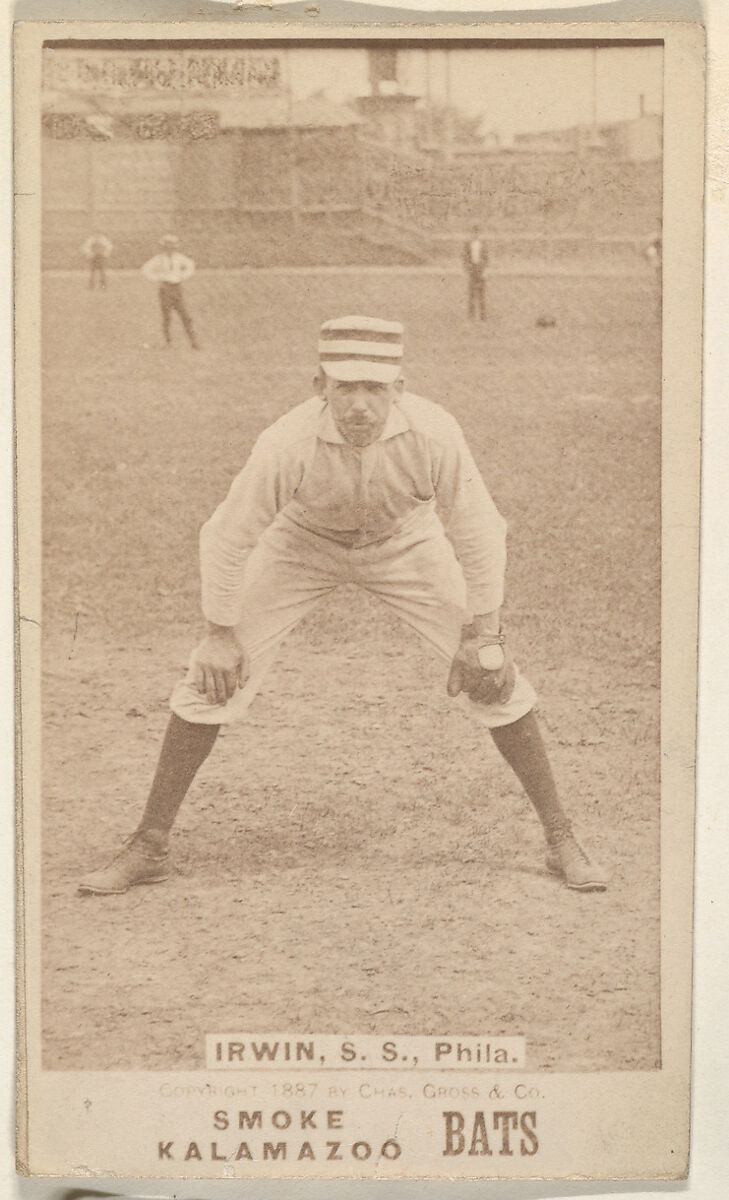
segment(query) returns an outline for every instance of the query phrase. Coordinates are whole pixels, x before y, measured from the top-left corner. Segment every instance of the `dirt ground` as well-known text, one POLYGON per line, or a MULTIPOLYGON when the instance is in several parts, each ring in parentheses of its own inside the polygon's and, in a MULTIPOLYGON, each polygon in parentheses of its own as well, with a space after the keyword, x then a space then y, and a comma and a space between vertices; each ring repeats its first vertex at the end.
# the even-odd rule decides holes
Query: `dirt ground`
POLYGON ((496 278, 489 287, 489 318, 483 326, 465 321, 462 281, 432 276, 293 276, 198 275, 187 291, 204 349, 162 348, 154 291, 140 279, 112 275, 107 293, 89 293, 83 275, 46 277, 43 308, 44 588, 43 637, 43 1033, 47 1069, 199 1069, 206 1031, 525 1035, 529 1069, 636 1070, 659 1066, 659 596, 660 368, 655 284, 651 278, 496 278), (173 839, 176 873, 167 883, 111 898, 77 898, 77 877, 105 859, 138 820, 166 722, 168 693, 201 632, 196 530, 223 496, 261 429, 309 393, 319 320, 346 311, 373 312, 407 322, 407 386, 444 404, 458 417, 510 530, 506 620, 516 657, 535 685, 558 780, 582 841, 613 873, 607 894, 575 895, 546 873, 539 824, 487 735, 447 700, 442 669, 394 619, 363 594, 344 588, 291 636, 244 728, 225 731, 183 806, 173 839))

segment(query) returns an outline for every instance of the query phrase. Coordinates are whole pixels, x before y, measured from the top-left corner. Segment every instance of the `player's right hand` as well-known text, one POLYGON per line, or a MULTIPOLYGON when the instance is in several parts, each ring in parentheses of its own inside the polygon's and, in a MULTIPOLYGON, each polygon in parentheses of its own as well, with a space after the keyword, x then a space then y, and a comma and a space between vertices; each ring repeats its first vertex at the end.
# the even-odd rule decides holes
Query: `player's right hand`
POLYGON ((248 665, 246 653, 233 628, 217 627, 214 631, 210 631, 193 654, 194 686, 213 705, 223 705, 233 696, 237 688, 243 686, 248 675, 248 665))

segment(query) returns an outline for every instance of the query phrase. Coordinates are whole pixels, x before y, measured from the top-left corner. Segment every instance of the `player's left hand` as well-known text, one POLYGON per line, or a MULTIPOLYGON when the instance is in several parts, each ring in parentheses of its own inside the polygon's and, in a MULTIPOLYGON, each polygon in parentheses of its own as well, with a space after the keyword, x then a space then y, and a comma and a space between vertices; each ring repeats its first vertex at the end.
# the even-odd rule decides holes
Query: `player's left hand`
POLYGON ((448 696, 455 697, 463 690, 474 702, 484 704, 507 703, 514 691, 516 676, 514 663, 506 643, 504 634, 485 633, 477 634, 472 624, 462 628, 461 643, 452 661, 447 683, 448 696))

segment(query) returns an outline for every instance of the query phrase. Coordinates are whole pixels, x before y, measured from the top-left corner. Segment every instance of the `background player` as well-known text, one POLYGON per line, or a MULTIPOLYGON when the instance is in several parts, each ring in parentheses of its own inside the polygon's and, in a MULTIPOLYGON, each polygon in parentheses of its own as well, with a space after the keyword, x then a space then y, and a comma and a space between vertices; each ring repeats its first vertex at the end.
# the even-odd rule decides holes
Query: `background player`
POLYGON ((98 232, 93 232, 84 242, 81 247, 81 252, 89 263, 89 288, 93 290, 97 279, 102 290, 107 289, 106 265, 113 249, 113 244, 107 236, 98 232))
POLYGON ((463 251, 463 259, 468 281, 468 318, 475 318, 477 310, 480 319, 485 321, 485 272, 488 260, 488 252, 478 225, 474 225, 472 229, 472 235, 465 243, 463 251))
POLYGON ((661 232, 657 232, 651 238, 644 248, 644 254, 653 269, 657 272, 660 270, 662 263, 662 236, 661 232))
POLYGON ((176 235, 166 234, 160 240, 162 251, 143 264, 141 271, 145 278, 158 284, 164 338, 167 345, 171 344, 171 313, 177 311, 189 341, 193 349, 199 349, 192 320, 186 306, 182 289, 182 283, 191 278, 195 271, 195 264, 193 259, 181 253, 179 249, 180 241, 176 235))
POLYGON ((221 726, 243 720, 284 638, 315 605, 343 583, 355 583, 389 605, 450 668, 446 687, 487 730, 523 785, 543 826, 548 846, 548 866, 572 888, 586 891, 606 888, 606 876, 581 850, 560 802, 534 711, 535 692, 513 664, 500 623, 505 563, 505 525, 484 484, 456 421, 441 406, 404 391, 401 373, 403 330, 401 324, 368 317, 346 317, 324 323, 320 334, 317 394, 285 415, 262 434, 227 497, 201 531, 202 598, 208 633, 191 657, 188 674, 174 689, 170 719, 153 783, 140 824, 115 860, 81 880, 81 893, 115 894, 135 884, 163 881, 169 874, 168 836, 178 810, 197 771, 209 753, 221 726))

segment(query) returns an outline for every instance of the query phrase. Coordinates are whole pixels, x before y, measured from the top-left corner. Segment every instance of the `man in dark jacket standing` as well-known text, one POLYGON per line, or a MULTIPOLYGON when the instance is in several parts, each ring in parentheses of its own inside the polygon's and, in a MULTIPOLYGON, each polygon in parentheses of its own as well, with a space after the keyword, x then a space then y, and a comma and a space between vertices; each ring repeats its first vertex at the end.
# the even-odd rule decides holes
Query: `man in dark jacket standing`
POLYGON ((481 321, 485 320, 485 270, 488 259, 487 249, 478 225, 474 225, 471 236, 465 243, 463 253, 464 265, 468 280, 468 318, 475 318, 477 311, 481 321))

